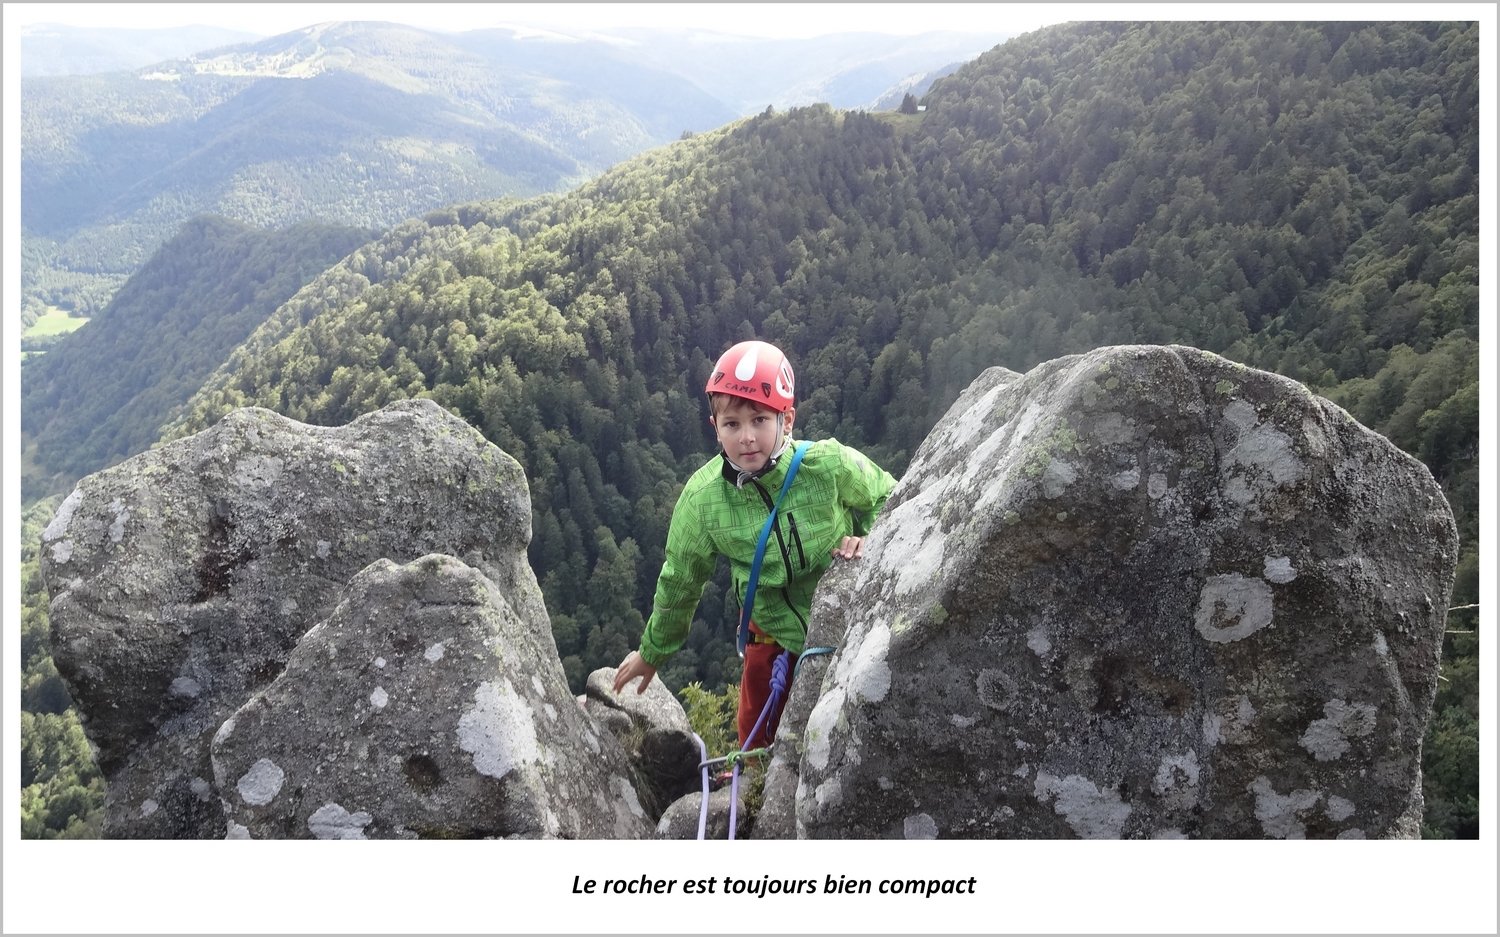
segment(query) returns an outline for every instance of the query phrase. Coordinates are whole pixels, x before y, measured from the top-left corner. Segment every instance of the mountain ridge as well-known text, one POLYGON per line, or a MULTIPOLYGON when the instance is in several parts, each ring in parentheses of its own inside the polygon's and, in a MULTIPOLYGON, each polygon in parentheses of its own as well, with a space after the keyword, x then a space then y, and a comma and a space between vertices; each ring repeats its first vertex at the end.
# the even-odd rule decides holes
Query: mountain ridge
POLYGON ((104 27, 87 27, 55 23, 35 23, 21 27, 22 44, 21 77, 94 74, 140 68, 157 62, 181 57, 219 46, 231 45, 257 38, 254 32, 210 26, 192 25, 176 27, 127 29, 104 27))
MULTIPOLYGON (((332 21, 271 37, 146 66, 127 74, 24 78, 23 83, 23 323, 33 320, 46 305, 91 314, 192 213, 212 213, 268 228, 311 218, 341 224, 387 226, 447 204, 565 190, 630 156, 688 133, 708 131, 751 111, 723 95, 745 84, 766 90, 765 98, 782 98, 777 69, 794 69, 799 82, 832 68, 820 53, 836 40, 759 41, 733 63, 714 92, 689 74, 715 60, 712 52, 678 62, 670 50, 616 42, 525 39, 507 30, 445 33, 388 23, 332 21), (279 103, 276 119, 249 140, 215 140, 216 128, 241 128, 279 103)), ((881 37, 878 57, 889 59, 907 46, 907 61, 937 65, 952 59, 952 41, 881 37)), ((874 42, 837 40, 847 59, 874 42)))

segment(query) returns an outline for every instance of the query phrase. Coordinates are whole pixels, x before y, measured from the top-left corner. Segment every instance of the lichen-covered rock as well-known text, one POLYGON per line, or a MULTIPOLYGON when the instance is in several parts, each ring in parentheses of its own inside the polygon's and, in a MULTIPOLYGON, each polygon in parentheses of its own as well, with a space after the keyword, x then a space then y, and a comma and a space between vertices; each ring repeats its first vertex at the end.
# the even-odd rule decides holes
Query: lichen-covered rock
POLYGON ((429 400, 401 401, 340 427, 307 426, 261 409, 236 410, 211 429, 150 451, 79 481, 42 536, 41 565, 51 597, 52 654, 77 704, 109 785, 105 834, 110 837, 215 838, 224 836, 225 823, 209 763, 209 741, 226 718, 280 673, 291 650, 310 627, 329 616, 345 583, 378 558, 405 563, 432 552, 456 556, 494 581, 518 617, 542 630, 538 639, 551 642, 541 595, 526 559, 532 511, 520 465, 465 423, 429 400))
POLYGON ((575 705, 552 641, 540 639, 535 623, 522 621, 489 579, 452 557, 432 555, 403 566, 380 560, 354 578, 330 618, 314 627, 297 645, 280 676, 227 719, 212 742, 214 779, 223 797, 232 838, 637 838, 655 835, 652 824, 637 800, 625 751, 575 705))
POLYGON ((867 543, 865 559, 830 572, 815 601, 808 644, 839 644, 835 657, 809 660, 792 689, 758 822, 758 837, 1401 837, 1418 835, 1422 738, 1429 718, 1456 553, 1453 517, 1439 488, 1421 464, 1294 382, 1185 347, 1113 347, 1045 363, 1025 375, 992 368, 970 386, 920 447, 867 543))
MULTIPOLYGON (((703 815, 703 795, 701 789, 683 796, 669 806, 656 825, 657 838, 671 840, 695 840, 699 838, 700 821, 704 828, 702 838, 706 840, 728 840, 732 789, 727 785, 708 793, 708 815, 703 815)), ((746 785, 742 784, 739 805, 735 812, 735 839, 751 839, 754 832, 752 820, 746 815, 744 794, 746 785)))
POLYGON ((641 800, 654 820, 675 800, 700 787, 702 752, 680 701, 658 680, 652 680, 644 693, 639 693, 635 683, 616 694, 612 688, 617 668, 609 667, 595 670, 587 679, 582 703, 589 714, 612 732, 624 748, 636 770, 641 800))

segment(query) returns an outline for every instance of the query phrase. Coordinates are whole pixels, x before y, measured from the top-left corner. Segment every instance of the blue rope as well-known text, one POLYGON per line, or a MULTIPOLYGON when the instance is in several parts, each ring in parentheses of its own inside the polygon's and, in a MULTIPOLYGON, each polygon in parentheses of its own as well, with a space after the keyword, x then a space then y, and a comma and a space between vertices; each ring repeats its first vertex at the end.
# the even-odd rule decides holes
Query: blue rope
POLYGON ((750 622, 758 580, 769 536, 773 528, 780 505, 789 488, 810 443, 804 441, 797 444, 783 483, 760 534, 747 583, 745 596, 736 638, 738 655, 743 659, 748 638, 750 622))
POLYGON ((794 678, 805 660, 810 657, 829 654, 835 651, 835 647, 820 646, 820 647, 805 648, 797 660, 793 675, 794 678))

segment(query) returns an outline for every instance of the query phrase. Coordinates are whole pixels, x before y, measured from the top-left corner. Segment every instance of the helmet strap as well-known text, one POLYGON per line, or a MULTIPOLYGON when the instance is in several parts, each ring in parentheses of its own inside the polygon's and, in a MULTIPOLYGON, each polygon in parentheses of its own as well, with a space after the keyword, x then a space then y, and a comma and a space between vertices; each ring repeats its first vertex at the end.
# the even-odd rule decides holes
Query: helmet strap
POLYGON ((777 447, 768 458, 767 468, 775 465, 780 456, 785 452, 789 439, 785 431, 785 413, 778 411, 776 415, 777 426, 776 426, 778 442, 777 447))

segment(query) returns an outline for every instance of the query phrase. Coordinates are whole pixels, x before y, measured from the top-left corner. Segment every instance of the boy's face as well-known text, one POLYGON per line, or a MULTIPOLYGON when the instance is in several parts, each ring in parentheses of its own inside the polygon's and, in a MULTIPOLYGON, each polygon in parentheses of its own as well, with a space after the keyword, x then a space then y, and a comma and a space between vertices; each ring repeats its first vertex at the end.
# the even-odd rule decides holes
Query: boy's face
MULTIPOLYGON (((732 461, 746 471, 755 471, 763 467, 778 445, 776 412, 740 398, 730 397, 715 404, 716 415, 711 417, 720 445, 732 461)), ((792 431, 795 415, 795 408, 786 411, 783 429, 787 434, 792 431)))

